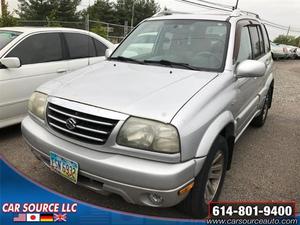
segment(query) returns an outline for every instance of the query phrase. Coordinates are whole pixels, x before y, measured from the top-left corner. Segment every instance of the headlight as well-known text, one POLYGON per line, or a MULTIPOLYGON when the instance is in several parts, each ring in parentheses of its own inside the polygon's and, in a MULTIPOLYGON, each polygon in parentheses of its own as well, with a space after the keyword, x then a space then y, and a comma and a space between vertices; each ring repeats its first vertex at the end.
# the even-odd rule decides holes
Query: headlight
POLYGON ((47 95, 39 92, 34 92, 30 98, 29 101, 28 106, 28 110, 33 114, 39 118, 44 120, 45 111, 47 98, 47 95))
POLYGON ((174 126, 150 120, 132 117, 125 122, 125 123, 122 127, 118 135, 117 139, 117 143, 120 145, 136 148, 166 153, 178 153, 180 150, 179 136, 177 130, 174 126))

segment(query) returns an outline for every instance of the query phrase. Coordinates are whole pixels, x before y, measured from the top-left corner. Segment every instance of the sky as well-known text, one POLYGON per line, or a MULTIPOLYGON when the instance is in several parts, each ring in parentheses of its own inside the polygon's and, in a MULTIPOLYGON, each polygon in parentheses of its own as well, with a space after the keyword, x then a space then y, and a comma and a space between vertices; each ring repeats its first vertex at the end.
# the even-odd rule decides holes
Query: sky
MULTIPOLYGON (((259 14, 261 18, 286 26, 291 26, 292 30, 294 28, 300 31, 300 0, 240 0, 239 5, 239 9, 250 11, 259 14)), ((162 10, 165 6, 172 10, 178 11, 191 12, 207 12, 207 9, 205 9, 180 2, 180 0, 156 0, 159 4, 162 10)), ((274 40, 273 39, 280 34, 287 34, 287 31, 279 30, 271 27, 267 27, 270 35, 270 39, 274 40)), ((18 0, 8 0, 9 10, 12 11, 17 8, 18 0)), ((213 2, 231 5, 235 5, 235 0, 209 0, 213 2)), ((93 4, 94 0, 82 0, 81 4, 79 8, 81 9, 86 8, 89 4, 93 4)), ((300 36, 300 33, 290 32, 291 35, 300 36)))

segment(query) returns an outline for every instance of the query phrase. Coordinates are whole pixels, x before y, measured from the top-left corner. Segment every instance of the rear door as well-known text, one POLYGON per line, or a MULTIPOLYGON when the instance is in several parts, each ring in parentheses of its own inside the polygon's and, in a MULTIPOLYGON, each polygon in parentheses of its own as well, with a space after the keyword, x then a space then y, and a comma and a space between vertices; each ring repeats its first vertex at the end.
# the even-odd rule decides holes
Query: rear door
POLYGON ((105 60, 105 54, 106 50, 108 47, 103 43, 99 40, 92 37, 91 38, 93 41, 96 51, 96 56, 91 58, 90 59, 90 64, 92 64, 100 62, 105 60))
POLYGON ((89 65, 89 58, 95 56, 95 49, 93 43, 89 37, 87 35, 79 33, 67 33, 65 32, 63 33, 66 44, 68 51, 68 67, 70 71, 73 71, 89 65))
POLYGON ((105 58, 105 52, 107 48, 105 44, 104 44, 98 40, 86 34, 80 33, 76 33, 64 32, 64 36, 66 44, 68 47, 68 67, 70 71, 73 71, 92 64, 103 61, 105 58))
POLYGON ((39 86, 47 81, 55 78, 67 72, 67 64, 63 57, 65 57, 63 43, 60 32, 50 32, 46 33, 37 33, 26 37, 14 46, 4 57, 18 57, 21 62, 21 68, 8 69, 4 68, 0 69, 0 74, 1 78, 0 87, 1 92, 0 99, 0 123, 7 121, 19 121, 26 115, 27 109, 27 101, 34 90, 39 86))

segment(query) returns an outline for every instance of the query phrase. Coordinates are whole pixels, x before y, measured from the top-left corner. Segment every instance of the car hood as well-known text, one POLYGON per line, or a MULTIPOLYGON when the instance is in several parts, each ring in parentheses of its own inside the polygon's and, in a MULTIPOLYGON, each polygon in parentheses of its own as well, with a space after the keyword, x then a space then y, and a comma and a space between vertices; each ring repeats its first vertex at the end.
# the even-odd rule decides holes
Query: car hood
POLYGON ((206 72, 147 65, 143 65, 111 61, 104 62, 90 66, 49 82, 38 89, 38 91, 44 92, 52 96, 70 100, 131 115, 158 120, 165 122, 170 122, 174 116, 189 99, 209 82, 217 76, 217 73, 211 72, 206 72))

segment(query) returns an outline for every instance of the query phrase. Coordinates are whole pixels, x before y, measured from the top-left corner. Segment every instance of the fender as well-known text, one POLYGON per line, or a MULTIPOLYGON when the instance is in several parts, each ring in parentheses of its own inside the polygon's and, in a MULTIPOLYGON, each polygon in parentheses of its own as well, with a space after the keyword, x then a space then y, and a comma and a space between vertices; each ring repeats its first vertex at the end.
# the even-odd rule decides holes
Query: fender
POLYGON ((234 118, 231 112, 230 111, 226 111, 222 113, 210 124, 210 125, 207 129, 202 138, 197 150, 195 158, 203 157, 207 155, 214 141, 218 135, 223 129, 226 125, 230 123, 234 123, 234 118))
MULTIPOLYGON (((208 154, 211 147, 213 143, 216 138, 224 128, 225 127, 230 123, 234 123, 235 124, 233 115, 230 111, 226 111, 222 113, 210 124, 210 125, 207 129, 202 138, 197 150, 195 157, 198 158, 204 157, 208 154)), ((200 172, 202 165, 201 167, 202 164, 197 163, 195 169, 194 174, 196 175, 200 172)))

